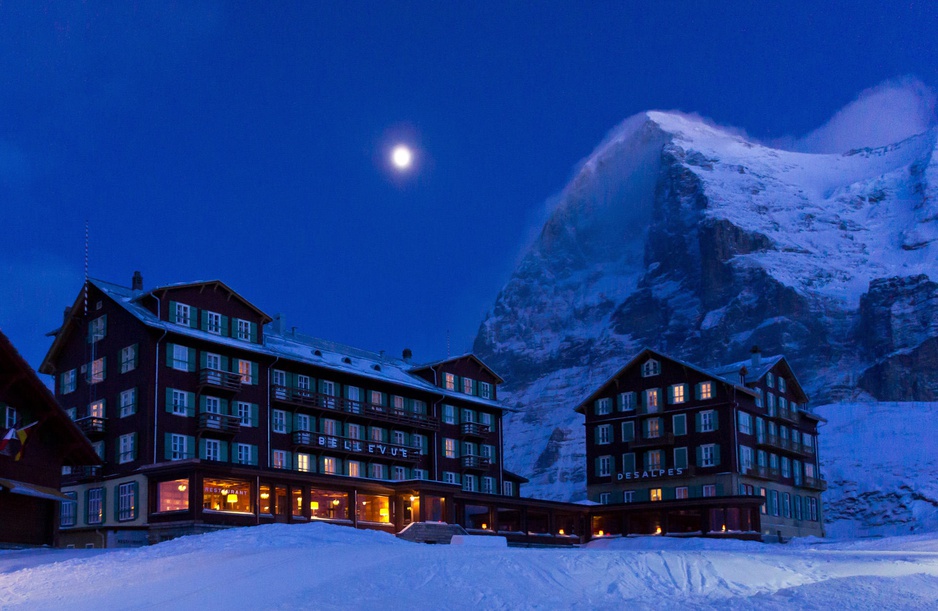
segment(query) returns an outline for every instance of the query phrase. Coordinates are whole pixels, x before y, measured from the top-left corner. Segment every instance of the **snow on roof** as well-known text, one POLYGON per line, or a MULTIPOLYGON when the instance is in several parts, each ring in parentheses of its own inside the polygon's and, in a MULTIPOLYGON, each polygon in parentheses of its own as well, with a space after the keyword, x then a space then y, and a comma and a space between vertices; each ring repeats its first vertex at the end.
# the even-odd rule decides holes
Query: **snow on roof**
POLYGON ((763 377, 779 362, 785 357, 782 354, 773 356, 761 357, 759 365, 755 368, 750 359, 745 360, 717 367, 711 370, 715 374, 725 379, 733 377, 735 382, 738 382, 738 374, 742 367, 746 367, 747 371, 746 378, 747 383, 755 382, 763 377))
POLYGON ((140 293, 126 287, 91 278, 93 284, 147 326, 240 350, 248 351, 316 366, 335 371, 353 374, 378 381, 385 382, 506 411, 518 411, 499 402, 438 387, 420 377, 410 373, 412 366, 403 360, 333 342, 295 333, 274 333, 269 327, 265 327, 263 344, 250 343, 235 338, 223 337, 203 331, 161 320, 139 302, 140 293))

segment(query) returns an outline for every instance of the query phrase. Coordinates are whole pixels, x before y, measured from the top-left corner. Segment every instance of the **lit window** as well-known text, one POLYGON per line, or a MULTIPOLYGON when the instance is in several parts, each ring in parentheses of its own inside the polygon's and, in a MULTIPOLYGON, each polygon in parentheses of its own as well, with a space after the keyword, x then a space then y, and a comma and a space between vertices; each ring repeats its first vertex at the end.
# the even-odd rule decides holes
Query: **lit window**
POLYGON ((338 430, 337 421, 330 419, 322 419, 321 422, 322 433, 335 436, 338 430))
POLYGON ((405 407, 405 401, 404 397, 395 395, 392 399, 392 404, 396 412, 403 412, 405 407))
POLYGON ((712 484, 702 486, 702 495, 705 497, 716 497, 716 486, 712 484))
POLYGON ((645 453, 645 470, 659 470, 663 468, 663 458, 661 450, 652 450, 645 453))
POLYGON ((134 520, 137 516, 137 482, 119 484, 117 492, 118 494, 118 513, 117 520, 124 521, 134 520))
POLYGON ((705 400, 711 399, 713 395, 712 381, 706 381, 698 384, 698 399, 705 400))
POLYGON ((135 369, 137 365, 137 346, 135 343, 134 345, 128 346, 121 349, 120 360, 121 358, 120 369, 121 373, 126 373, 135 369))
POLYGON ((473 388, 474 384, 472 379, 464 377, 462 380, 463 394, 473 394, 473 388))
POLYGON ((449 458, 455 458, 458 456, 456 455, 457 449, 456 440, 447 438, 444 441, 444 457, 449 458))
POLYGON ((308 472, 310 469, 310 455, 305 453, 297 453, 296 458, 296 467, 297 471, 304 472, 308 472))
POLYGON ((222 330, 222 319, 221 314, 209 311, 205 312, 206 331, 213 334, 221 334, 222 330))
POLYGON ((245 360, 239 360, 238 365, 242 383, 247 384, 254 384, 253 369, 253 363, 245 360))
POLYGON ((377 442, 383 442, 385 434, 384 429, 377 427, 371 427, 370 432, 370 440, 377 442))
POLYGON ((654 359, 650 359, 642 365, 642 376, 647 377, 654 376, 660 374, 660 363, 654 359))
POLYGON ((659 399, 659 389, 649 389, 645 391, 645 402, 646 412, 655 412, 659 411, 660 400, 659 399))
POLYGON ((104 381, 106 373, 105 370, 105 357, 104 357, 92 361, 90 368, 89 381, 90 385, 104 381))
POLYGON ((287 452, 283 450, 273 450, 272 457, 272 467, 276 469, 287 469, 287 452))
POLYGON ((677 384, 672 386, 671 387, 671 398, 673 404, 677 404, 684 403, 686 399, 685 400, 686 384, 677 384))
POLYGON ((662 501, 662 488, 651 488, 650 491, 650 501, 662 501))
POLYGON ((358 424, 348 424, 348 437, 351 439, 359 440, 363 439, 363 433, 362 426, 358 424))
POLYGON ((177 480, 159 482, 157 486, 157 512, 187 510, 189 507, 189 479, 179 479, 177 480))
POLYGON ((661 418, 650 418, 644 421, 645 429, 643 438, 650 439, 661 437, 661 418))
POLYGON ((101 399, 93 402, 89 405, 89 417, 96 418, 105 418, 105 399, 101 399))
POLYGON ((336 474, 336 459, 331 457, 323 457, 323 467, 322 472, 326 474, 336 474))
POLYGON ((185 326, 190 326, 191 318, 191 311, 189 306, 181 303, 176 303, 175 306, 174 319, 175 323, 185 326))
POLYGON ((220 480, 207 479, 203 480, 203 495, 202 504, 203 508, 218 511, 227 511, 249 513, 253 513, 254 507, 252 490, 253 486, 251 482, 244 481, 220 480))
POLYGON ((451 373, 444 373, 444 385, 445 389, 450 390, 455 390, 455 375, 451 373))
POLYGON ((361 477, 361 462, 357 461, 347 461, 347 467, 348 475, 352 477, 361 477))

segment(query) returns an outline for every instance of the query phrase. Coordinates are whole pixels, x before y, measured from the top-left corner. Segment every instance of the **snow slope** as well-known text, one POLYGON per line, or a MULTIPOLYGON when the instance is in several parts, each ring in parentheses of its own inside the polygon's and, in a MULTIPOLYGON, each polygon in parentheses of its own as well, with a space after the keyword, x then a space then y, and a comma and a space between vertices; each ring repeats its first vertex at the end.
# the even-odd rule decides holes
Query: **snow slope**
POLYGON ((934 607, 938 602, 938 536, 915 536, 867 542, 805 542, 783 546, 734 541, 680 540, 655 537, 603 540, 578 549, 529 549, 418 545, 401 541, 389 535, 321 524, 252 527, 184 538, 135 550, 40 550, 0 552, 0 609, 187 609, 206 608, 349 609, 368 608, 531 609, 677 608, 746 609, 814 608, 903 609, 934 607))

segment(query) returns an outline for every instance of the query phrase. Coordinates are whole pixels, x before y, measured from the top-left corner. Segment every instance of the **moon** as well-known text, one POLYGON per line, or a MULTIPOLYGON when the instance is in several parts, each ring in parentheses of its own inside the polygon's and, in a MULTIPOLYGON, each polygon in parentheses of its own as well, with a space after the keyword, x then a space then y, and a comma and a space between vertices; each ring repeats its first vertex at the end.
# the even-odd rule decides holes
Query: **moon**
POLYGON ((402 171, 410 168, 413 162, 413 153, 410 148, 400 143, 399 145, 395 146, 391 154, 391 162, 397 169, 402 171))

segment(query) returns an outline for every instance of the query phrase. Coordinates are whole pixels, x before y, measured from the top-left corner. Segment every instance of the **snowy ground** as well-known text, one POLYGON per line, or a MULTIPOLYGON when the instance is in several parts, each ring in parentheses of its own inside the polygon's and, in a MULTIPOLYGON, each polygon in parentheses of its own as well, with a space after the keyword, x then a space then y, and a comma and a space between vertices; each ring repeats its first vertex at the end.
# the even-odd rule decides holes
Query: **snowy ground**
POLYGON ((312 609, 407 608, 490 609, 621 608, 626 604, 635 609, 704 608, 895 609, 935 608, 938 603, 938 534, 849 542, 810 541, 778 546, 736 541, 678 540, 653 537, 600 541, 579 549, 527 549, 421 545, 404 542, 386 534, 321 524, 262 526, 189 537, 135 550, 37 550, 0 552, 0 609, 312 609))

